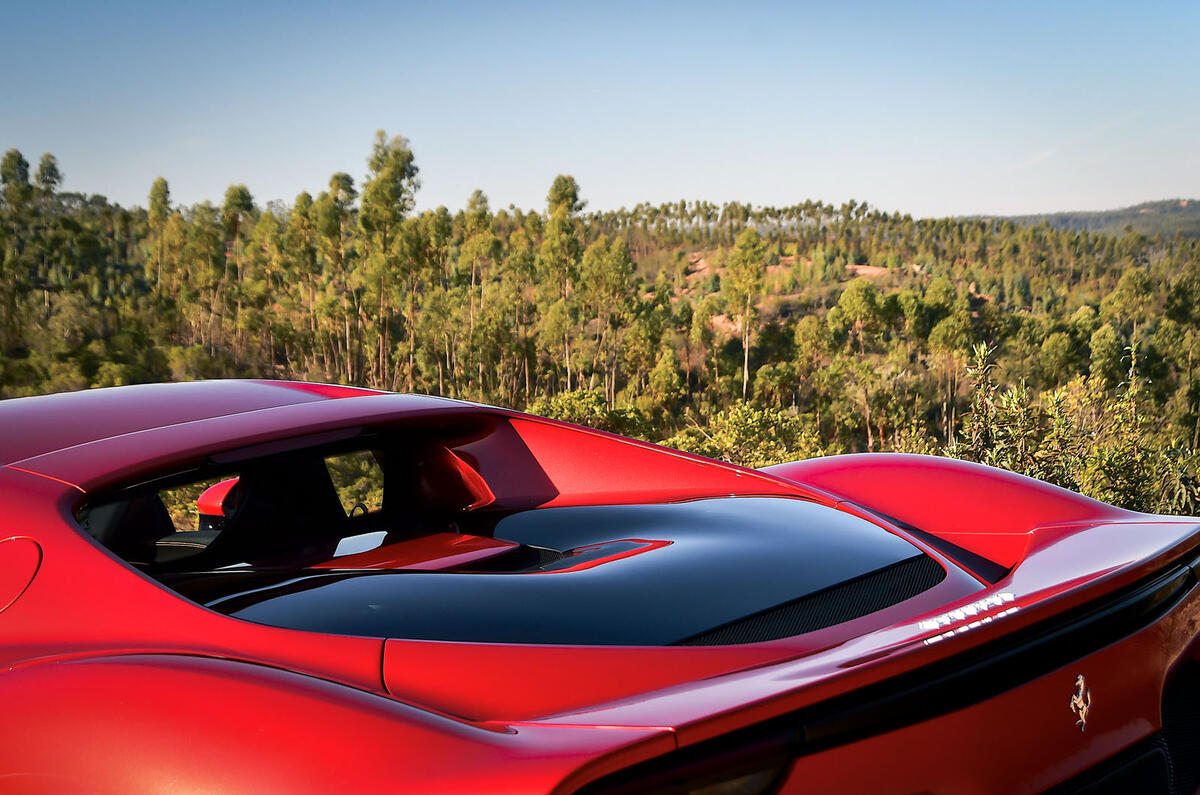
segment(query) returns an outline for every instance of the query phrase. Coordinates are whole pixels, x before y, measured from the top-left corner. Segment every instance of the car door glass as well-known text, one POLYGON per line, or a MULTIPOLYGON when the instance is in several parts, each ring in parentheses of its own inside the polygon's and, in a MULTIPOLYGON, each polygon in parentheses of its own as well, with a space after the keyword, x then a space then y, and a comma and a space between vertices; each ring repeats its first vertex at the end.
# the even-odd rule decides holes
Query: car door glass
POLYGON ((338 495, 341 504, 347 516, 376 513, 382 509, 384 488, 384 473, 376 453, 368 449, 325 457, 325 464, 338 495))
POLYGON ((214 520, 222 519, 221 504, 224 499, 214 499, 225 496, 217 494, 221 489, 222 484, 233 485, 237 480, 226 477, 211 478, 158 491, 158 495, 169 514, 176 533, 192 532, 204 529, 213 529, 214 520))

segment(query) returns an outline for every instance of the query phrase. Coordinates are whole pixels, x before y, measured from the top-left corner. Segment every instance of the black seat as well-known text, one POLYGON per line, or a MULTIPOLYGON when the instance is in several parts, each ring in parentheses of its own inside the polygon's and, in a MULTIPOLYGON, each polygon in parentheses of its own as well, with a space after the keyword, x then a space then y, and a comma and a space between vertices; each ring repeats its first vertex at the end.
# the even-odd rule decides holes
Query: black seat
POLYGON ((100 543, 122 559, 134 564, 145 565, 153 563, 156 557, 156 542, 175 533, 175 528, 169 513, 157 494, 149 492, 126 499, 112 502, 92 508, 82 522, 85 529, 100 543))
POLYGON ((256 565, 288 564, 311 557, 330 556, 336 547, 346 516, 323 460, 315 456, 290 456, 258 464, 241 474, 224 527, 204 552, 191 561, 207 567, 240 563, 256 565))

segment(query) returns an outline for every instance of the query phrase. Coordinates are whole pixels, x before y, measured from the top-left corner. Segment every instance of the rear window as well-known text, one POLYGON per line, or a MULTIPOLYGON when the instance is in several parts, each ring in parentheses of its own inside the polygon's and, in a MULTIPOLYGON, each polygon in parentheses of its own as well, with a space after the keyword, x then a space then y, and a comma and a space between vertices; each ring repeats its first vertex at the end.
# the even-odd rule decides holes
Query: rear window
POLYGON ((487 524, 489 520, 471 516, 470 511, 490 504, 491 492, 466 457, 427 439, 378 439, 291 451, 223 466, 214 465, 214 471, 191 476, 182 475, 131 488, 83 508, 77 517, 83 529, 119 557, 151 573, 246 567, 303 567, 326 564, 338 557, 433 533, 461 533, 465 525, 487 524))
POLYGON ((162 502, 169 516, 175 532, 189 532, 203 529, 199 502, 202 496, 228 479, 215 477, 157 491, 157 495, 162 502))
POLYGON ((383 506, 384 474, 380 461, 383 452, 363 450, 325 457, 325 464, 343 509, 347 516, 380 512, 383 506))

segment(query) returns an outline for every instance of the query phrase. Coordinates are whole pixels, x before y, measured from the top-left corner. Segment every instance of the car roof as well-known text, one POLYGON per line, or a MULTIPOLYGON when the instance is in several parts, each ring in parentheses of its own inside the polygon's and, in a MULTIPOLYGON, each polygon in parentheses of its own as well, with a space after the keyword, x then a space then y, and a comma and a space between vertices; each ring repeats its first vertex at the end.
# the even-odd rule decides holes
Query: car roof
POLYGON ((103 439, 190 422, 297 404, 342 398, 387 394, 373 390, 333 385, 261 380, 213 380, 178 383, 164 383, 105 388, 0 401, 0 466, 103 439))

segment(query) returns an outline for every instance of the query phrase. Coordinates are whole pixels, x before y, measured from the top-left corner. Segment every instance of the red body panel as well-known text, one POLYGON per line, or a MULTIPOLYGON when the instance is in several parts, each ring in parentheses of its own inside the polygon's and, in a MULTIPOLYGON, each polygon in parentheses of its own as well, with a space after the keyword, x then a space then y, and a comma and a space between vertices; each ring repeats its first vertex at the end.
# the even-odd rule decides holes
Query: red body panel
POLYGON ((437 533, 408 541, 385 545, 373 550, 334 558, 325 563, 314 564, 311 568, 326 569, 352 568, 425 570, 434 571, 448 569, 487 559, 515 548, 517 544, 498 539, 453 533, 437 533))
MULTIPOLYGON (((923 644, 924 639, 940 634, 940 630, 921 627, 921 621, 942 612, 941 608, 860 636, 821 653, 679 689, 543 719, 547 723, 566 725, 654 726, 669 714, 683 743, 697 742, 733 727, 795 709, 952 655, 1057 614, 1126 585, 1169 560, 1198 548, 1195 523, 1136 524, 1095 527, 1092 536, 1070 535, 1042 545, 1008 580, 959 601, 959 605, 977 601, 990 593, 1011 592, 1017 612, 963 634, 955 643, 923 644)), ((945 610, 960 606, 950 602, 945 610)))
POLYGON ((787 484, 756 471, 715 464, 711 461, 596 431, 586 431, 534 418, 519 418, 511 423, 517 435, 550 478, 553 493, 542 505, 554 506, 621 503, 634 499, 641 502, 656 502, 695 498, 722 494, 803 496, 816 499, 823 495, 798 483, 787 484))
POLYGON ((41 547, 30 538, 20 537, 13 537, 0 541, 0 611, 4 610, 14 603, 24 592, 37 572, 41 562, 41 547))
POLYGON ((199 514, 216 517, 222 516, 224 512, 224 502, 233 488, 238 482, 238 478, 231 478, 218 483, 205 490, 197 500, 197 507, 199 514))
POLYGON ((204 419, 338 397, 380 394, 372 390, 314 384, 262 381, 207 381, 182 384, 152 384, 49 395, 34 399, 0 402, 0 427, 5 428, 0 444, 0 463, 6 463, 104 438, 204 419))
POLYGON ((1175 615, 1127 639, 972 707, 874 737, 798 759, 783 793, 835 792, 850 793, 917 792, 1038 793, 1135 743, 1160 727, 1164 680, 1179 661, 1196 659, 1196 648, 1179 639, 1189 636, 1200 615, 1200 596, 1194 593, 1175 615), (1084 674, 1094 697, 1086 730, 1081 731, 1068 705, 1077 675, 1084 674))
POLYGON ((860 454, 806 460, 766 468, 768 473, 818 487, 933 534, 1006 567, 1012 567, 1027 554, 1030 534, 1035 528, 1058 524, 1133 520, 1139 515, 1038 480, 968 462, 931 456, 895 454, 860 454))
MULTIPOLYGON (((1197 551, 1196 520, 1132 514, 1020 476, 938 458, 873 455, 818 459, 755 472, 556 422, 446 400, 316 385, 224 382, 205 386, 133 388, 0 404, 0 420, 15 430, 0 447, 0 567, 0 769, 6 792, 307 791, 567 792, 616 770, 943 660, 1090 602, 1197 551), (117 559, 78 530, 71 513, 87 496, 136 479, 188 468, 210 454, 328 431, 454 421, 458 418, 495 422, 491 432, 444 450, 465 485, 460 510, 674 501, 719 495, 782 495, 814 500, 873 520, 945 562, 947 558, 904 527, 916 528, 1010 569, 1001 581, 968 588, 950 579, 903 603, 815 632, 765 643, 703 647, 602 647, 460 643, 342 636, 286 630, 230 618, 191 603, 117 559), (938 617, 993 596, 1001 603, 990 622, 938 624, 938 617)), ((797 759, 783 792, 835 791, 1034 792, 1060 782, 1150 734, 1159 726, 1163 681, 1182 661, 1195 659, 1200 600, 1195 591, 1151 626, 967 708, 797 759), (1080 732, 1067 705, 1076 673, 1092 681, 1097 703, 1086 732, 1080 732)), ((449 567, 509 549, 506 541, 434 535, 335 560, 324 565, 449 567)))
POLYGON ((170 791, 239 793, 420 792, 456 792, 547 792, 582 767, 605 773, 604 754, 620 747, 640 758, 671 748, 669 732, 649 730, 608 731, 526 728, 498 731, 469 726, 347 688, 283 671, 224 661, 150 655, 103 658, 19 670, 0 677, 0 697, 5 705, 5 729, 0 730, 0 767, 4 792, 45 794, 71 792, 133 793, 170 791))
POLYGON ((279 666, 324 677, 372 691, 383 692, 379 666, 382 642, 376 639, 318 635, 250 624, 199 608, 125 565, 70 526, 70 510, 80 493, 49 479, 0 468, 0 512, 9 531, 36 533, 43 553, 40 568, 20 597, 2 615, 3 658, 9 666, 40 660, 125 652, 169 651, 208 654, 279 666), (81 572, 93 572, 99 567, 100 574, 81 576, 81 572))
POLYGON ((71 483, 90 493, 134 479, 196 463, 211 453, 267 443, 293 434, 312 434, 405 418, 411 420, 426 415, 476 414, 472 407, 439 398, 389 394, 285 404, 277 407, 194 420, 159 428, 134 431, 111 437, 88 441, 66 449, 45 453, 13 462, 12 466, 71 483))

